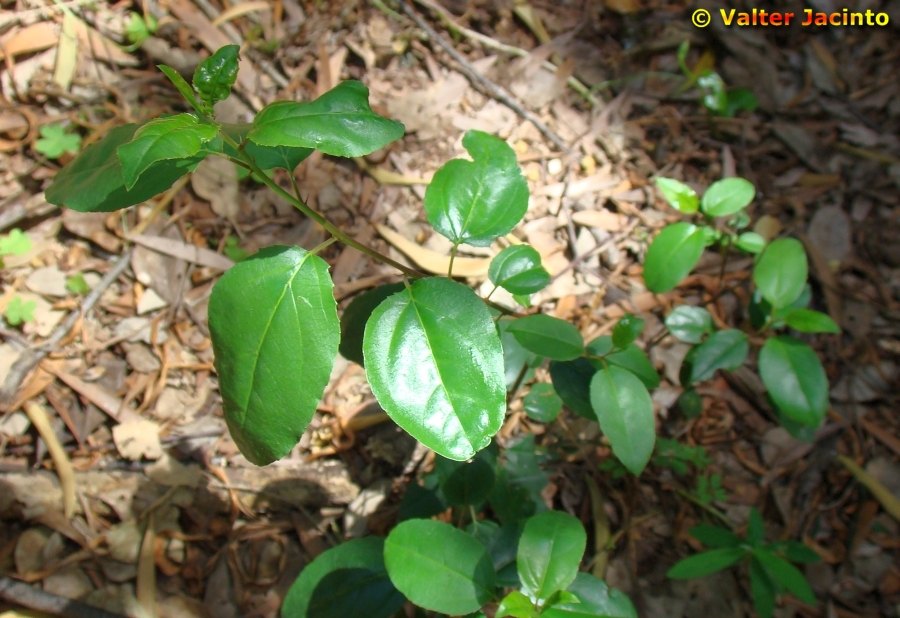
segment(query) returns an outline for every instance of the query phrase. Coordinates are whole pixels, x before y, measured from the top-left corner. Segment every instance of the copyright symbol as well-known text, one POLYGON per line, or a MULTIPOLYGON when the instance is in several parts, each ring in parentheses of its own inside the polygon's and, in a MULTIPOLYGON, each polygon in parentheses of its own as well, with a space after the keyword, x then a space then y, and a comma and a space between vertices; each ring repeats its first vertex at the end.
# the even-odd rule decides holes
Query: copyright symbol
POLYGON ((704 28, 709 25, 711 20, 711 16, 709 11, 705 9, 697 9, 692 13, 691 20, 694 25, 699 28, 704 28))

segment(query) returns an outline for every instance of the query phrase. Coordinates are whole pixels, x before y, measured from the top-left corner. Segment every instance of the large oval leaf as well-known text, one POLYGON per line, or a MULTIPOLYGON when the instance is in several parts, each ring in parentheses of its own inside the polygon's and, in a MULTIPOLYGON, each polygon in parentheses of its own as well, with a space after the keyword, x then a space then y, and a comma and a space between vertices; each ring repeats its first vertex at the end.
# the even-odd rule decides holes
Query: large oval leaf
POLYGON ((403 595, 398 592, 388 577, 383 558, 384 540, 378 537, 367 537, 347 541, 324 552, 304 568, 289 590, 284 600, 281 611, 282 618, 343 618, 364 612, 367 617, 386 618, 395 614, 405 602, 403 595))
POLYGON ((755 188, 748 180, 738 177, 731 177, 719 180, 710 185, 702 197, 700 207, 704 214, 717 217, 727 216, 739 212, 752 202, 755 195, 755 188))
POLYGON ((623 465, 635 475, 639 475, 651 457, 655 443, 655 421, 651 399, 645 386, 635 375, 625 369, 612 365, 597 372, 591 381, 590 392, 592 406, 597 417, 601 429, 610 442, 613 452, 623 465))
POLYGON ((541 290, 550 282, 550 275, 541 264, 540 254, 529 245, 522 244, 507 247, 494 257, 490 263, 488 275, 491 281, 496 285, 505 289, 513 294, 531 294, 541 290))
POLYGON ((296 148, 311 148, 333 156, 350 157, 363 156, 381 148, 403 136, 404 130, 402 123, 384 118, 371 110, 368 101, 368 90, 360 81, 344 81, 312 102, 278 101, 267 106, 257 114, 247 138, 251 141, 262 146, 284 146, 296 148))
POLYGON ((596 371, 595 366, 588 360, 581 357, 575 360, 562 362, 550 361, 549 370, 553 386, 567 407, 581 417, 593 420, 597 417, 593 411, 590 400, 590 383, 596 371))
POLYGON ((363 348, 366 372, 375 397, 395 422, 423 444, 449 459, 466 460, 488 444, 502 424, 506 406, 504 361, 499 337, 487 308, 474 292, 462 284, 443 278, 429 278, 420 280, 381 303, 372 314, 365 329, 363 348))
POLYGON ((759 257, 753 271, 753 280, 763 297, 776 309, 786 307, 795 301, 803 292, 808 277, 808 265, 806 253, 801 242, 793 238, 781 238, 770 243, 759 257))
POLYGON ((749 352, 749 344, 746 334, 736 329, 728 329, 713 333, 708 339, 688 352, 684 360, 684 365, 681 372, 683 385, 687 386, 711 378, 718 369, 734 370, 741 366, 746 359, 749 352))
POLYGON ((683 278, 687 276, 701 258, 705 245, 704 233, 701 228, 687 222, 679 222, 665 227, 654 240, 648 250, 644 266, 644 279, 649 290, 658 293, 669 291, 678 285, 683 278))
POLYGON ((340 353, 347 359, 364 366, 364 360, 362 347, 366 323, 376 307, 388 297, 404 289, 404 285, 400 283, 393 283, 380 286, 370 289, 355 297, 345 309, 341 318, 341 339, 339 347, 340 353))
POLYGON ((814 427, 819 425, 827 412, 828 404, 828 380, 820 361, 815 352, 807 345, 789 336, 778 336, 767 340, 760 351, 759 360, 759 372, 766 389, 780 411, 789 418, 804 425, 814 427))
POLYGON ((508 329, 516 338, 519 343, 529 351, 552 360, 565 361, 576 359, 584 353, 584 346, 582 338, 577 328, 569 322, 543 314, 535 314, 518 319, 511 323, 508 329))
POLYGON ((569 514, 557 511, 549 511, 533 516, 527 520, 519 543, 517 557, 517 566, 522 586, 522 591, 537 600, 546 600, 555 593, 568 587, 575 579, 586 545, 586 533, 580 521, 569 514))
POLYGON ((287 454, 310 422, 328 380, 338 349, 339 325, 327 262, 298 247, 272 246, 231 267, 215 285, 209 301, 209 325, 227 425, 234 440, 247 459, 259 465, 265 465, 287 454))
POLYGON ((496 238, 509 232, 524 216, 528 203, 528 186, 517 165, 515 153, 503 140, 483 132, 472 130, 465 134, 462 143, 474 161, 455 159, 448 162, 436 172, 426 191, 424 205, 428 221, 436 230, 456 244, 466 243, 478 246, 487 246, 496 238))
POLYGON ((578 573, 568 591, 576 595, 581 603, 564 603, 547 608, 541 613, 541 618, 638 618, 637 612, 629 597, 619 590, 610 587, 603 581, 588 573, 578 573))
POLYGON ((385 546, 384 559, 391 581, 410 601, 423 608, 451 615, 468 614, 481 608, 492 596, 496 576, 492 562, 485 547, 478 540, 446 523, 428 520, 408 520, 396 526, 388 536, 385 546))

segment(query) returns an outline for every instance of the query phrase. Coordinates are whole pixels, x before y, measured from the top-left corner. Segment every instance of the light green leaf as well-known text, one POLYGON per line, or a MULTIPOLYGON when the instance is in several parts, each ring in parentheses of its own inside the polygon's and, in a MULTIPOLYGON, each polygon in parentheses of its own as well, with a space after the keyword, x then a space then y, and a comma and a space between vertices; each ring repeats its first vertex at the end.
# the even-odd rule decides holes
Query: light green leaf
POLYGON ((9 302, 5 308, 4 315, 9 325, 15 327, 27 322, 34 321, 34 312, 36 308, 36 301, 32 300, 24 300, 19 296, 14 296, 9 302))
POLYGON ((81 272, 66 278, 65 288, 70 292, 77 295, 84 295, 90 292, 90 288, 81 272))
POLYGON ((742 250, 752 254, 758 254, 762 252, 766 245, 766 241, 764 237, 755 232, 744 232, 739 235, 735 241, 735 245, 742 250))
POLYGON ((527 520, 519 543, 517 557, 517 566, 523 592, 535 599, 545 601, 558 591, 565 590, 575 579, 586 545, 586 533, 580 521, 571 515, 558 511, 548 511, 531 517, 527 520))
POLYGON ((798 240, 791 238, 781 238, 770 243, 759 257, 753 271, 753 280, 764 298, 776 309, 788 306, 796 300, 802 293, 806 284, 808 273, 807 256, 802 244, 798 240))
POLYGON ((655 182, 657 187, 664 198, 673 208, 685 214, 692 214, 698 211, 699 204, 699 200, 695 191, 687 185, 679 181, 670 178, 658 177, 655 182))
POLYGON ((759 372, 766 389, 780 411, 789 418, 801 424, 816 428, 824 418, 828 408, 828 380, 820 361, 815 352, 807 345, 791 337, 782 335, 768 339, 762 347, 759 357, 759 372))
POLYGON ((742 210, 751 203, 755 196, 755 189, 752 183, 743 178, 737 177, 731 177, 719 180, 710 185, 702 197, 700 207, 703 213, 715 217, 722 217, 734 214, 742 210))
POLYGON ((711 378, 718 369, 734 370, 741 366, 746 359, 749 352, 749 344, 746 334, 736 329, 728 329, 713 333, 706 341, 691 349, 685 357, 682 369, 682 383, 686 386, 711 378))
POLYGON ((654 240, 648 250, 644 266, 644 278, 647 286, 652 292, 661 293, 673 289, 686 277, 698 262, 703 252, 705 245, 703 229, 687 222, 679 222, 665 227, 654 240))
POLYGON ((487 445, 501 426, 506 411, 506 399, 503 354, 499 336, 486 306, 471 289, 459 283, 441 278, 428 278, 419 280, 381 303, 372 314, 366 326, 363 347, 366 372, 375 397, 395 422, 423 444, 449 459, 466 460, 487 445))
POLYGON ((233 439, 247 459, 260 466, 285 456, 297 442, 310 421, 329 378, 338 349, 339 327, 331 278, 324 260, 298 247, 272 246, 233 266, 215 285, 209 301, 209 324, 226 421, 233 439))
POLYGON ((22 255, 31 250, 32 244, 30 237, 19 228, 14 228, 7 234, 0 235, 0 256, 13 255, 22 255))
POLYGON ((505 289, 513 294, 524 295, 535 293, 546 287, 550 281, 550 275, 541 264, 540 254, 530 246, 526 244, 508 246, 494 257, 490 263, 488 275, 491 281, 496 285, 505 289))
POLYGON ((612 365, 607 368, 599 370, 592 379, 590 387, 591 402, 601 429, 608 439, 615 455, 624 466, 635 475, 639 475, 651 457, 655 442, 655 420, 652 403, 647 389, 641 381, 631 372, 617 366, 612 365))
POLYGON ((515 320, 508 328, 522 346, 534 353, 547 358, 560 361, 572 360, 584 354, 584 346, 582 338, 577 328, 569 322, 543 314, 535 314, 515 320))
POLYGON ((738 562, 747 555, 747 550, 741 547, 726 547, 711 550, 685 558, 674 565, 667 573, 668 577, 674 579, 686 579, 703 577, 722 570, 738 562))
POLYGON ((796 308, 783 315, 786 324, 797 331, 805 333, 824 333, 839 334, 841 330, 831 317, 821 312, 803 308, 796 308))
POLYGON ((81 146, 81 136, 75 133, 68 133, 62 124, 43 125, 39 130, 41 137, 35 143, 35 149, 49 158, 56 159, 60 157, 65 153, 77 154, 81 146))
POLYGON ((712 318, 709 312, 705 308, 685 305, 679 305, 665 318, 665 325, 672 335, 683 342, 696 344, 701 342, 704 336, 712 332, 714 328, 712 318))
POLYGON ((495 618, 504 618, 508 616, 515 618, 538 618, 541 614, 535 607, 533 603, 521 591, 515 590, 508 594, 503 598, 498 606, 495 614, 495 618))

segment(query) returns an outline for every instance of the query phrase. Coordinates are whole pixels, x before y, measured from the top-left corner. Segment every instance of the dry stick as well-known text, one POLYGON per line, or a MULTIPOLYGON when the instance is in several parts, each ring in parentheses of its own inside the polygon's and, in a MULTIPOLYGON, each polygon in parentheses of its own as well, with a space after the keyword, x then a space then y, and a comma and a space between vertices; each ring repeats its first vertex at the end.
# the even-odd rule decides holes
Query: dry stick
POLYGON ((10 369, 6 380, 0 392, 0 406, 7 406, 11 403, 16 392, 27 374, 48 354, 56 347, 75 325, 80 317, 89 311, 100 299, 105 290, 117 279, 128 266, 133 250, 129 248, 118 259, 93 290, 85 298, 81 307, 70 312, 64 321, 57 326, 49 337, 44 343, 24 351, 10 369))
POLYGON ((59 480, 63 498, 63 511, 66 519, 71 520, 75 510, 76 494, 74 469, 67 455, 51 425, 47 414, 44 408, 36 402, 30 401, 24 405, 27 416, 43 440, 54 464, 59 480))
POLYGON ((117 614, 77 601, 58 596, 4 576, 0 576, 0 599, 14 605, 58 616, 74 618, 123 618, 122 614, 117 614))

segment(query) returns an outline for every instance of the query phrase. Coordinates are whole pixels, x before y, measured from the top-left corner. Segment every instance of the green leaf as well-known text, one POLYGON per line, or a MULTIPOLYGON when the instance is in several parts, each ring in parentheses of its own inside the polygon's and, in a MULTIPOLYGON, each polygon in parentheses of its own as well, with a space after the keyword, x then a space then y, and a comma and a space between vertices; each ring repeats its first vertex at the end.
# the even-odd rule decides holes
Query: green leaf
POLYGON ((476 611, 492 597, 496 575, 490 558, 485 548, 478 540, 446 523, 428 520, 408 520, 397 525, 390 533, 385 544, 384 557, 386 567, 392 583, 413 603, 426 609, 452 615, 459 615, 476 611))
POLYGON ((744 209, 751 203, 755 196, 755 189, 752 183, 743 178, 737 177, 731 177, 719 180, 710 185, 702 197, 700 207, 703 213, 710 216, 721 217, 732 215, 744 209))
POLYGON ((216 103, 225 99, 229 96, 238 73, 239 45, 227 45, 220 48, 209 57, 199 64, 194 73, 192 81, 194 88, 210 111, 216 103))
POLYGON ((788 541, 777 545, 782 552, 785 558, 793 562, 804 563, 813 563, 821 560, 820 556, 814 551, 802 543, 794 541, 788 541))
POLYGON ((759 547, 754 550, 753 556, 761 565, 771 580, 781 588, 787 591, 803 602, 809 604, 816 604, 816 597, 802 572, 790 563, 772 553, 767 549, 759 547))
POLYGON ((572 360, 584 354, 584 345, 581 335, 576 327, 569 322, 543 314, 535 314, 515 320, 508 328, 522 346, 534 353, 552 360, 563 361, 572 360))
POLYGON ((588 573, 577 573, 575 580, 568 590, 579 598, 580 603, 564 603, 547 608, 541 615, 542 618, 638 618, 638 614, 633 604, 627 595, 617 589, 611 588, 603 581, 588 573))
POLYGON ((503 140, 483 132, 472 130, 465 134, 462 144, 472 157, 472 161, 457 159, 449 161, 436 172, 425 193, 424 206, 428 221, 438 232, 456 244, 466 243, 478 246, 488 246, 494 239, 511 231, 524 215, 528 205, 528 186, 517 164, 515 153, 503 140))
POLYGON ((657 187, 664 198, 674 209, 685 214, 692 214, 698 211, 699 204, 699 200, 695 191, 687 185, 679 181, 670 178, 658 177, 655 182, 657 187))
POLYGON ((7 234, 0 235, 0 256, 13 255, 23 255, 31 250, 32 244, 30 237, 19 228, 14 228, 7 234))
POLYGON ((9 302, 5 308, 4 315, 9 325, 15 327, 27 322, 34 321, 34 312, 36 308, 36 301, 32 300, 25 301, 19 296, 14 296, 9 302))
POLYGON ((68 133, 62 124, 43 125, 39 130, 41 137, 35 143, 35 149, 49 158, 56 159, 60 157, 65 153, 77 154, 80 149, 81 143, 81 136, 75 133, 68 133))
POLYGON ((824 333, 839 334, 841 330, 831 317, 821 312, 803 308, 797 308, 790 311, 782 317, 788 326, 800 332, 807 333, 824 333))
POLYGON ((744 232, 737 237, 735 244, 738 248, 752 254, 758 254, 762 252, 766 245, 766 241, 764 237, 755 232, 744 232))
POLYGON ((760 545, 765 539, 765 529, 763 520, 761 515, 757 509, 754 506, 750 511, 748 519, 747 534, 746 533, 747 542, 752 545, 760 545))
POLYGON ((495 477, 492 465, 483 459, 476 457, 473 461, 459 465, 441 485, 441 490, 448 504, 455 506, 463 506, 468 505, 477 506, 486 500, 494 486, 495 477))
POLYGON ((686 388, 681 394, 677 401, 678 407, 687 418, 696 418, 703 412, 703 399, 694 388, 686 388))
POLYGON ((499 337, 487 308, 471 289, 459 283, 441 278, 419 279, 406 289, 386 299, 373 312, 366 326, 363 345, 366 372, 375 397, 395 422, 423 444, 449 459, 466 460, 486 446, 502 424, 506 408, 503 354, 499 337))
POLYGON ((550 383, 538 383, 533 385, 531 389, 524 399, 524 410, 529 417, 539 422, 548 423, 556 419, 562 407, 563 402, 550 383))
POLYGON ((513 294, 524 295, 535 293, 546 287, 550 281, 550 274, 542 267, 540 254, 529 245, 523 244, 508 246, 494 257, 490 263, 488 275, 491 281, 496 285, 505 289, 513 294))
POLYGON ((776 309, 788 306, 801 295, 806 284, 808 273, 808 266, 806 253, 801 242, 792 238, 781 238, 770 243, 759 257, 753 271, 753 280, 764 298, 776 309))
POLYGON ((687 222, 679 222, 665 227, 653 241, 647 252, 644 268, 644 278, 648 288, 652 291, 658 293, 669 291, 678 285, 683 278, 687 276, 701 258, 705 245, 703 229, 687 222))
POLYGON ((267 106, 254 118, 253 127, 247 135, 249 140, 261 146, 273 147, 310 148, 333 156, 356 157, 371 153, 402 137, 404 132, 403 125, 398 122, 384 118, 373 112, 368 104, 368 89, 359 81, 344 81, 312 102, 278 101, 267 106))
POLYGON ((367 321, 377 306, 388 297, 403 290, 405 286, 401 283, 383 285, 366 291, 356 296, 345 309, 341 318, 341 339, 339 347, 340 353, 347 359, 364 366, 363 345, 364 333, 367 321))
POLYGON ((705 335, 713 332, 714 328, 712 318, 709 312, 705 308, 683 305, 679 305, 665 318, 665 325, 672 335, 681 341, 694 344, 700 343, 705 335))
POLYGON ((201 123, 194 114, 183 113, 172 116, 151 120, 136 131, 131 141, 117 148, 117 154, 122 164, 122 173, 126 189, 132 189, 145 171, 161 161, 179 159, 190 159, 199 153, 204 144, 216 137, 218 130, 214 125, 201 123))
POLYGON ((645 321, 642 319, 630 314, 626 314, 618 321, 614 327, 612 335, 612 341, 615 347, 619 348, 623 348, 629 345, 640 335, 644 328, 645 321))
POLYGON ((503 598, 498 606, 495 614, 495 618, 503 618, 509 616, 516 618, 537 618, 541 615, 532 602, 521 591, 515 590, 508 594, 503 598))
POLYGON ((703 577, 727 568, 740 561, 747 554, 747 550, 741 547, 726 547, 711 550, 685 558, 674 565, 667 573, 668 577, 674 579, 686 579, 703 577))
POLYGON ((293 172, 295 168, 314 151, 309 148, 278 146, 261 146, 249 141, 244 143, 244 152, 251 157, 263 171, 278 168, 293 172))
POLYGON ((81 272, 66 278, 65 286, 67 291, 77 295, 84 295, 90 292, 90 288, 81 272))
POLYGON ((131 124, 112 129, 104 138, 86 148, 70 163, 59 172, 45 191, 45 197, 50 203, 83 212, 109 212, 140 203, 171 187, 176 180, 193 169, 203 157, 161 162, 153 166, 142 175, 140 180, 129 189, 125 187, 121 163, 115 152, 119 146, 129 142, 139 126, 131 124))
POLYGON ((771 618, 774 613, 775 599, 777 592, 775 586, 766 573, 762 566, 757 560, 753 559, 750 563, 749 569, 751 590, 754 606, 760 618, 771 618))
POLYGON ((588 346, 588 351, 593 354, 604 357, 602 361, 592 360, 593 366, 600 370, 605 366, 604 362, 627 370, 637 376, 647 389, 655 389, 661 381, 659 375, 645 352, 634 343, 630 343, 621 350, 611 351, 613 347, 612 337, 607 335, 593 340, 588 346))
POLYGON ((597 369, 588 359, 580 358, 573 361, 562 362, 552 361, 549 366, 549 370, 553 387, 568 408, 580 416, 592 420, 596 418, 590 400, 590 382, 597 369))
POLYGON ((190 104, 193 109, 199 113, 202 113, 206 110, 200 100, 198 100, 194 91, 188 82, 173 68, 165 64, 161 64, 156 66, 169 80, 175 87, 185 100, 190 104))
POLYGON ((767 339, 759 354, 759 372, 766 389, 780 411, 789 418, 801 424, 812 427, 818 426, 825 416, 828 406, 828 380, 820 361, 815 352, 807 345, 791 337, 783 335, 767 339))
POLYGON ((704 544, 712 548, 734 547, 740 545, 742 539, 728 529, 719 526, 715 526, 707 524, 701 524, 691 528, 689 533, 704 544))
POLYGON ((515 321, 511 318, 503 317, 497 321, 497 328, 499 332, 503 349, 506 383, 508 389, 515 387, 519 382, 523 383, 531 379, 534 372, 533 368, 543 363, 543 358, 536 355, 524 348, 508 330, 509 325, 515 321))
POLYGON ((642 382, 631 372, 617 366, 612 365, 597 372, 591 381, 590 392, 592 406, 598 420, 601 429, 608 439, 617 458, 632 474, 639 475, 651 457, 655 442, 655 420, 652 403, 648 391, 642 382))
POLYGON ((557 511, 548 511, 527 519, 519 544, 517 558, 517 566, 524 593, 538 600, 545 600, 558 591, 564 590, 574 581, 586 547, 586 533, 580 521, 569 514, 557 511))
POLYGON ((702 343, 691 349, 685 357, 682 369, 682 382, 685 386, 709 379, 720 369, 733 370, 741 366, 746 359, 749 352, 749 344, 746 334, 736 329, 729 329, 715 332, 702 343))
POLYGON ((405 601, 404 597, 396 590, 388 577, 383 558, 384 540, 377 537, 367 537, 347 541, 322 553, 304 568, 287 593, 281 609, 281 617, 286 618, 313 616, 320 618, 356 616, 363 607, 368 618, 388 618, 400 610, 405 601))
POLYGON ((265 465, 286 455, 296 443, 310 421, 329 378, 338 348, 339 328, 331 278, 324 260, 298 247, 271 246, 232 266, 214 286, 209 303, 209 323, 225 416, 231 435, 246 458, 257 465, 265 465))
POLYGON ((497 581, 498 586, 504 585, 501 579, 503 571, 513 571, 514 581, 509 585, 518 587, 520 583, 515 568, 516 554, 523 527, 520 523, 507 524, 502 526, 491 520, 474 520, 467 528, 467 532, 477 539, 486 547, 498 576, 497 581))

